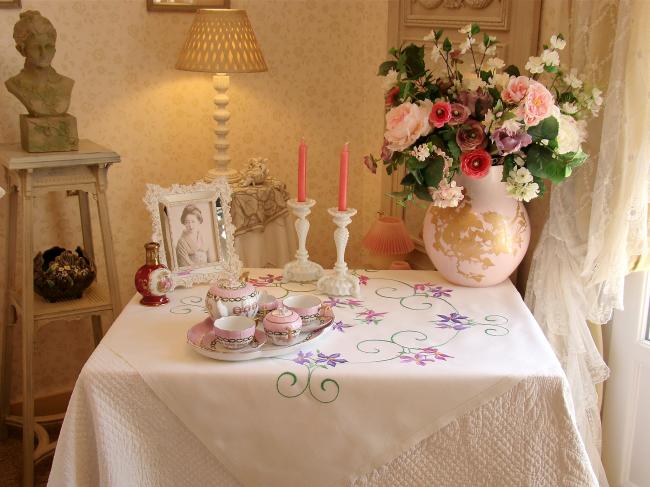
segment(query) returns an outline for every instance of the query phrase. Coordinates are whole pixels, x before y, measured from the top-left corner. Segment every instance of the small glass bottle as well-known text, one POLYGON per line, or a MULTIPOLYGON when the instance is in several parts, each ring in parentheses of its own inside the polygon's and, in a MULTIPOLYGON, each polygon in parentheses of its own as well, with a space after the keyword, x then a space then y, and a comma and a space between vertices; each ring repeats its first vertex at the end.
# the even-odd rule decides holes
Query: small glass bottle
POLYGON ((172 290, 173 286, 172 274, 164 264, 160 263, 159 256, 159 244, 155 242, 150 242, 144 245, 146 252, 146 264, 139 268, 135 275, 135 286, 137 290, 143 297, 139 303, 148 306, 159 306, 169 302, 166 293, 172 290))

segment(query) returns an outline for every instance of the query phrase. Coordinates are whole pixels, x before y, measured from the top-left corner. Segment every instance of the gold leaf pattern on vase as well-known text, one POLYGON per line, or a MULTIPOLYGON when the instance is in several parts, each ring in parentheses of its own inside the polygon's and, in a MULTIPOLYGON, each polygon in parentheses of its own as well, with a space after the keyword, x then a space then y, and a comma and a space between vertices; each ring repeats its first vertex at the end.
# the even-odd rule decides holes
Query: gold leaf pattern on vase
POLYGON ((467 195, 457 208, 438 208, 432 205, 429 210, 428 217, 434 228, 431 246, 438 252, 449 258, 455 259, 457 272, 461 275, 478 283, 484 280, 485 275, 477 272, 473 272, 467 268, 478 264, 483 270, 488 270, 495 265, 493 258, 501 254, 508 254, 515 255, 525 243, 525 236, 528 225, 522 204, 517 204, 515 215, 511 218, 494 211, 479 213, 473 211, 471 198, 467 195))

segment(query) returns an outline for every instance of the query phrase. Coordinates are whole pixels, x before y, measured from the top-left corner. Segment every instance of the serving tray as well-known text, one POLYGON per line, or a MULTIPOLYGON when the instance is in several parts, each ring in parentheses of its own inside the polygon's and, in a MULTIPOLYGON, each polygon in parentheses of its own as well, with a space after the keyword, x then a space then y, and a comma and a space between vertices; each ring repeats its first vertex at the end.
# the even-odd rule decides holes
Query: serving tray
POLYGON ((249 345, 239 350, 229 350, 219 344, 215 339, 213 321, 209 317, 191 327, 187 333, 187 344, 198 353, 212 359, 226 361, 244 361, 267 357, 273 357, 291 354, 307 346, 331 332, 334 316, 331 309, 326 309, 321 319, 321 325, 315 329, 310 327, 311 331, 301 332, 296 343, 285 346, 277 346, 268 341, 261 324, 258 324, 253 342, 249 345))

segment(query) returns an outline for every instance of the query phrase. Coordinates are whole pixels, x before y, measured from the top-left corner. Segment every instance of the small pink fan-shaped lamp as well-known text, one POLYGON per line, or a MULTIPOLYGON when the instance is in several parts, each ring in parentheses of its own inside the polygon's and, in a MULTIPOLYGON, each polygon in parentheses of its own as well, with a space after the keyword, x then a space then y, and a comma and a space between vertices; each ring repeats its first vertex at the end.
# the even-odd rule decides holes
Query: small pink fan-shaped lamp
POLYGON ((362 244, 369 252, 370 264, 377 269, 388 269, 390 265, 393 261, 404 261, 407 255, 415 248, 414 244, 407 231, 402 219, 396 217, 380 215, 363 239, 362 244))

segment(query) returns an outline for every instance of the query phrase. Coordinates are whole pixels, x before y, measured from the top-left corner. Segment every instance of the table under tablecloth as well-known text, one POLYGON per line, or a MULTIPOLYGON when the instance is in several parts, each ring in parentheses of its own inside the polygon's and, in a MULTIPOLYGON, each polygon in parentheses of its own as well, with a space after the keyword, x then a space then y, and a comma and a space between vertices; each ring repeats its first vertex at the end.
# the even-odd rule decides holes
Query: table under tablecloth
MULTIPOLYGON (((137 485, 420 485, 597 485, 573 421, 565 377, 543 336, 510 282, 482 290, 454 287, 432 272, 400 272, 358 273, 363 289, 362 299, 330 298, 336 317, 334 329, 318 343, 291 356, 244 363, 222 363, 199 356, 183 344, 186 328, 204 318, 202 287, 174 292, 170 306, 153 311, 131 302, 86 365, 73 394, 53 466, 50 485, 118 485, 131 475, 137 485)), ((310 285, 283 285, 276 274, 258 274, 253 281, 275 295, 314 291, 310 285)))

